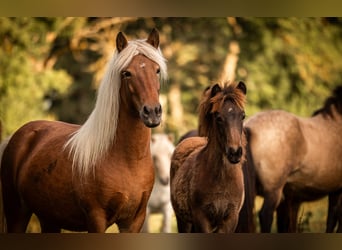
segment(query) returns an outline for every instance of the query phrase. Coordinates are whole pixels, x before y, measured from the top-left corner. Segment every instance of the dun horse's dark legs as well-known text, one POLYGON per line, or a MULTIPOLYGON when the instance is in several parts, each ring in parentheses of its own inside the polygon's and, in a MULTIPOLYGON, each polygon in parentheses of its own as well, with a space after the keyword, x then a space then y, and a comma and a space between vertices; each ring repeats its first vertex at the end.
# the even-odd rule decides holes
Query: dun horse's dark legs
POLYGON ((328 212, 326 228, 326 233, 333 233, 335 227, 337 223, 337 216, 335 211, 338 197, 335 193, 331 193, 330 195, 329 193, 328 204, 328 212))
POLYGON ((338 233, 342 233, 342 193, 338 193, 334 192, 336 193, 330 193, 329 196, 328 212, 327 223, 326 232, 329 233, 333 233, 336 226, 337 224, 337 228, 336 232, 338 233))
POLYGON ((271 232, 271 227, 272 227, 274 211, 275 211, 280 202, 282 189, 277 190, 279 191, 268 192, 264 194, 264 201, 261 209, 259 213, 260 226, 262 234, 263 233, 267 233, 271 232))
POLYGON ((296 233, 297 231, 297 225, 298 213, 300 205, 300 202, 286 197, 279 205, 277 209, 277 229, 279 233, 296 233))

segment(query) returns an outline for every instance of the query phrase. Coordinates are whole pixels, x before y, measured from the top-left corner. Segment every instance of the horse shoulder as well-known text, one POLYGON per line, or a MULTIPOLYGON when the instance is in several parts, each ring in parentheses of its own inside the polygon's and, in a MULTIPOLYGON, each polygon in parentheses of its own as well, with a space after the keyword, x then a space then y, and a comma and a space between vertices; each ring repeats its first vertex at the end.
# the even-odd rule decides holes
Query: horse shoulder
POLYGON ((178 144, 175 149, 171 159, 171 168, 170 172, 171 178, 172 179, 174 175, 177 171, 179 168, 194 151, 205 146, 207 142, 207 139, 203 137, 191 137, 185 139, 178 144))
POLYGON ((264 186, 273 187, 278 186, 285 183, 287 176, 292 172, 299 168, 300 162, 305 155, 306 151, 306 143, 301 126, 301 121, 294 114, 279 110, 274 111, 268 111, 262 112, 252 117, 246 121, 245 125, 249 130, 249 148, 250 146, 254 166, 259 177, 264 186), (272 175, 272 179, 268 177, 272 175))

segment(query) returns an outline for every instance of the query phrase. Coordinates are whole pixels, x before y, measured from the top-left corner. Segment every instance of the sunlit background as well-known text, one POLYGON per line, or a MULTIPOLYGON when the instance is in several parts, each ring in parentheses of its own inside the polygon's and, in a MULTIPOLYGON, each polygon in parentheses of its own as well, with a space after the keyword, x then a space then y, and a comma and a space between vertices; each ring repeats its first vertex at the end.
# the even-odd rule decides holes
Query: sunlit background
MULTIPOLYGON (((171 133, 175 136, 175 141, 186 132, 197 127, 197 110, 200 96, 204 88, 213 82, 232 81, 244 81, 248 87, 246 113, 248 117, 261 110, 274 109, 283 109, 301 116, 310 116, 316 109, 320 108, 335 86, 342 84, 342 18, 252 18, 248 17, 196 18, 139 18, 135 17, 89 18, 85 17, 13 18, 1 17, 0 22, 0 117, 3 139, 30 120, 42 119, 57 120, 81 124, 85 121, 93 108, 96 90, 100 82, 108 60, 113 54, 115 47, 115 37, 119 31, 123 31, 129 39, 144 38, 154 26, 160 31, 160 48, 168 61, 168 81, 162 85, 161 98, 164 112, 162 125, 152 131, 171 133)), ((314 205, 303 206, 299 214, 303 232, 324 232, 325 227, 327 200, 323 199, 314 205)), ((35 226, 28 228, 35 232, 35 226)), ((154 226, 156 233, 159 226, 154 226)))

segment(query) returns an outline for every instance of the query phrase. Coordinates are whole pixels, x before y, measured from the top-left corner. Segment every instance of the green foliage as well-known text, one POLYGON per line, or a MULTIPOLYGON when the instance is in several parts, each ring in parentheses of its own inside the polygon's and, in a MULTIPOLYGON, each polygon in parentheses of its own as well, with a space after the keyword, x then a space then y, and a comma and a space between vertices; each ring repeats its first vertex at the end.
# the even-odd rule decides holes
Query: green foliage
POLYGON ((183 121, 173 121, 170 115, 164 122, 163 127, 164 131, 178 133, 197 127, 197 109, 202 92, 206 86, 218 80, 223 69, 223 65, 229 50, 229 43, 234 40, 238 43, 240 50, 236 71, 236 80, 245 80, 248 90, 247 116, 265 109, 284 109, 299 115, 308 116, 315 110, 321 106, 334 87, 341 83, 342 73, 342 18, 155 18, 70 18, 0 18, 0 118, 3 122, 7 135, 28 120, 50 117, 69 122, 82 123, 90 113, 93 107, 95 90, 99 83, 105 64, 115 48, 115 36, 120 29, 131 39, 145 37, 154 26, 160 31, 161 48, 168 61, 169 77, 168 83, 162 87, 162 94, 167 96, 172 85, 178 86, 181 91, 181 99, 183 110, 183 121), (46 104, 47 98, 53 104, 48 110, 46 104))
POLYGON ((325 99, 334 87, 341 83, 342 64, 341 32, 340 19, 332 20, 320 18, 253 18, 240 20, 244 32, 241 45, 246 47, 244 51, 249 51, 245 54, 241 53, 240 72, 247 72, 246 81, 249 88, 248 97, 248 113, 253 114, 261 109, 280 108, 300 115, 307 116, 322 105, 325 99))
POLYGON ((61 93, 65 93, 71 81, 70 76, 63 70, 43 69, 44 53, 48 52, 49 47, 44 38, 45 32, 44 33, 45 24, 34 19, 22 18, 0 18, 0 49, 0 117, 4 125, 4 135, 8 135, 17 129, 26 122, 35 119, 47 119, 49 114, 45 112, 44 103, 44 97, 48 92, 53 90, 61 93))

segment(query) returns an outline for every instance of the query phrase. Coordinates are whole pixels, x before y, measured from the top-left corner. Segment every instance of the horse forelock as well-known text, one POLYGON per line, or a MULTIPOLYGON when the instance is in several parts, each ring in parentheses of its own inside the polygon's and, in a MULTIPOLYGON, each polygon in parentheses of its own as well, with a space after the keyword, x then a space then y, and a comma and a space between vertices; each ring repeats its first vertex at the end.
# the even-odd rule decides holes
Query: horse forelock
POLYGON ((160 69, 160 77, 163 82, 167 77, 167 72, 166 61, 159 48, 157 49, 146 42, 146 40, 136 40, 134 41, 129 41, 127 47, 120 52, 116 51, 110 61, 108 62, 106 71, 98 90, 95 106, 89 117, 86 121, 70 138, 65 145, 65 148, 69 148, 69 154, 73 162, 73 174, 77 174, 81 177, 87 176, 91 172, 94 174, 95 167, 98 162, 105 157, 109 149, 115 140, 118 123, 118 118, 120 106, 120 96, 119 91, 121 86, 120 73, 132 60, 135 55, 142 54, 159 65, 160 69))
POLYGON ((322 114, 325 118, 325 116, 329 116, 333 118, 332 107, 336 107, 335 108, 338 114, 342 115, 342 86, 338 86, 333 90, 333 94, 325 100, 323 107, 315 111, 312 115, 313 116, 317 116, 315 115, 322 114))
POLYGON ((246 96, 241 90, 237 88, 237 84, 231 84, 227 82, 223 84, 222 90, 212 97, 208 94, 204 94, 202 100, 200 104, 199 113, 199 121, 200 127, 199 132, 201 136, 208 136, 209 130, 209 125, 211 117, 211 114, 221 110, 226 100, 229 100, 236 104, 239 108, 243 110, 246 102, 246 96))

